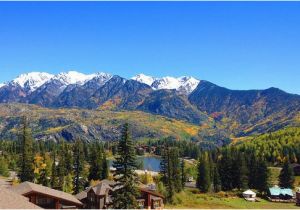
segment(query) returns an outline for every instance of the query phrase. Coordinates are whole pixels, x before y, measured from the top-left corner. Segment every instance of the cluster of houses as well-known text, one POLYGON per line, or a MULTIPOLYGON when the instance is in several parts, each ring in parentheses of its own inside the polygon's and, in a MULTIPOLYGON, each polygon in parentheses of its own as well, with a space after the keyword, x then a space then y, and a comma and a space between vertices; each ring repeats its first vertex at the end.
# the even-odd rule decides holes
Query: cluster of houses
MULTIPOLYGON (((24 182, 15 186, 5 187, 0 187, 0 209, 107 209, 112 208, 112 198, 111 196, 115 182, 108 180, 103 180, 96 185, 89 187, 76 195, 72 195, 64 192, 30 182, 24 182)), ((140 194, 137 198, 139 208, 144 209, 162 209, 164 206, 164 197, 156 191, 156 188, 151 185, 141 185, 139 187, 140 194)), ((275 186, 268 189, 268 199, 273 202, 295 202, 300 207, 300 191, 294 193, 291 189, 275 186)), ((256 193, 249 189, 243 192, 243 197, 248 201, 257 201, 256 193)))
MULTIPOLYGON (((297 191, 295 194, 292 189, 288 188, 281 188, 277 186, 273 186, 268 189, 267 196, 268 200, 274 202, 284 202, 289 203, 287 202, 293 203, 291 202, 296 202, 297 205, 300 205, 300 191, 297 191)), ((249 189, 242 193, 243 197, 248 201, 257 201, 256 197, 256 193, 249 189)))
MULTIPOLYGON (((112 201, 111 194, 113 190, 112 187, 115 183, 113 181, 103 180, 95 186, 90 187, 76 195, 72 195, 64 192, 40 185, 29 182, 24 182, 8 188, 0 187, 0 209, 65 209, 106 209, 112 207, 112 201)), ((162 209, 164 205, 163 199, 165 198, 152 187, 142 185, 139 187, 140 195, 137 199, 139 207, 143 209, 162 209)))

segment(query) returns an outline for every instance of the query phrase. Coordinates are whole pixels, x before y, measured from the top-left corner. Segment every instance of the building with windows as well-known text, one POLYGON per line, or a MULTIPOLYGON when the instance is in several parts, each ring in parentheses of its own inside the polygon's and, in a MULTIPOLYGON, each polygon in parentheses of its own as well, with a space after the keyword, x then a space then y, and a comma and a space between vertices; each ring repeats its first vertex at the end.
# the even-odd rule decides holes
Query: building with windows
POLYGON ((293 189, 287 188, 281 188, 277 186, 275 186, 268 189, 268 194, 269 200, 276 202, 294 202, 294 194, 292 190, 293 189))
POLYGON ((28 198, 18 194, 10 190, 3 187, 1 187, 0 190, 0 209, 41 209, 40 207, 30 202, 28 198))
POLYGON ((60 191, 52 189, 51 188, 36 184, 29 182, 23 182, 18 185, 11 187, 11 191, 12 191, 17 194, 24 196, 28 198, 30 202, 42 208, 49 209, 60 209, 64 208, 73 209, 81 208, 83 206, 81 202, 74 196, 70 194, 60 191))
MULTIPOLYGON (((115 182, 107 180, 102 180, 100 183, 92 187, 87 188, 86 190, 77 194, 75 197, 83 203, 83 208, 92 209, 103 209, 110 208, 112 204, 112 200, 111 195, 115 182)), ((153 186, 139 186, 140 195, 137 199, 139 207, 145 209, 162 209, 164 205, 163 201, 164 197, 160 193, 156 192, 156 188, 153 188, 153 186)))

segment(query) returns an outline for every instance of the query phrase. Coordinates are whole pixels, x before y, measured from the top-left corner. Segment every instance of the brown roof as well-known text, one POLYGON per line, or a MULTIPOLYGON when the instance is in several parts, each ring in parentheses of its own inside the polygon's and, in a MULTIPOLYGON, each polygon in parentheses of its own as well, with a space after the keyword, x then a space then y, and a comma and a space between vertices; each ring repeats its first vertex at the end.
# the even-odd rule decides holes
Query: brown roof
POLYGON ((89 187, 85 190, 75 195, 75 197, 80 200, 81 200, 87 197, 87 192, 91 190, 92 189, 96 195, 105 195, 107 192, 107 190, 112 190, 111 185, 116 184, 114 183, 116 182, 105 179, 106 180, 103 180, 99 183, 96 185, 92 187, 89 187))
POLYGON ((81 201, 82 200, 86 198, 87 197, 87 193, 89 189, 90 191, 91 187, 90 187, 85 190, 75 195, 76 198, 81 201))
POLYGON ((106 195, 106 194, 109 190, 113 190, 112 189, 108 184, 104 182, 100 182, 100 183, 93 187, 92 188, 92 189, 95 193, 97 195, 106 195))
POLYGON ((164 198, 165 197, 161 194, 155 191, 149 190, 144 188, 140 188, 141 191, 144 192, 151 194, 158 197, 164 198))
POLYGON ((29 202, 28 198, 27 198, 12 191, 8 189, 4 188, 0 188, 0 209, 41 209, 40 207, 30 202, 29 202))
POLYGON ((20 184, 11 188, 12 190, 13 191, 21 195, 25 195, 31 192, 42 193, 40 194, 48 195, 55 198, 73 203, 78 205, 82 205, 82 203, 74 196, 70 194, 60 191, 52 189, 51 188, 36 184, 29 182, 24 182, 20 184))

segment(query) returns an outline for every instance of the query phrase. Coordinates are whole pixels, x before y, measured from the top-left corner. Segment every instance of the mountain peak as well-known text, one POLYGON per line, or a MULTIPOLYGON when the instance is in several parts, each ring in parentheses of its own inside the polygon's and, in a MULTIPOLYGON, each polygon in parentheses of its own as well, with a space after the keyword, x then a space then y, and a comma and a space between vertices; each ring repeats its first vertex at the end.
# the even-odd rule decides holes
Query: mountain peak
POLYGON ((63 72, 58 74, 53 77, 53 79, 58 80, 64 84, 67 85, 73 84, 77 84, 81 85, 85 83, 86 81, 90 80, 98 75, 94 74, 85 74, 75 71, 69 71, 67 72, 63 72))
POLYGON ((139 74, 131 78, 132 79, 137 81, 148 85, 151 86, 152 84, 155 80, 155 78, 151 76, 148 76, 142 73, 139 74))
POLYGON ((134 77, 132 77, 132 79, 142 83, 144 83, 150 86, 155 90, 166 89, 175 89, 183 93, 188 94, 190 93, 196 88, 200 81, 192 77, 186 76, 179 77, 177 78, 169 76, 164 77, 160 78, 157 78, 143 74, 139 74, 134 77))
POLYGON ((29 72, 31 73, 22 74, 13 80, 12 81, 11 83, 20 85, 21 87, 26 89, 30 91, 33 91, 42 85, 49 80, 54 77, 54 75, 44 72, 29 72))

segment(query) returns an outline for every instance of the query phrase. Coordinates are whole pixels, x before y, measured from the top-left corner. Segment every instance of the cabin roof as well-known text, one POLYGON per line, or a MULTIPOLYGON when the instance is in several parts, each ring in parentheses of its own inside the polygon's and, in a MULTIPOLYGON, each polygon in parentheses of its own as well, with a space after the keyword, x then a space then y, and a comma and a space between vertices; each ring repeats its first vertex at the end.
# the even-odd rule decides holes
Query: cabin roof
POLYGON ((29 182, 24 182, 20 184, 11 188, 12 190, 13 191, 21 195, 25 195, 30 193, 32 192, 39 193, 53 197, 57 198, 58 199, 67 201, 75 204, 82 205, 82 203, 74 196, 68 193, 67 193, 53 189, 40 185, 29 182))
POLYGON ((41 209, 40 207, 30 202, 29 202, 28 198, 25 197, 16 193, 9 189, 7 189, 3 187, 3 188, 0 189, 0 209, 41 209))
POLYGON ((256 195, 256 193, 249 189, 245 191, 244 190, 243 194, 248 195, 256 195))
POLYGON ((145 188, 140 188, 141 191, 144 192, 151 194, 158 197, 164 198, 165 197, 161 194, 155 191, 150 190, 145 188))
POLYGON ((93 187, 92 186, 92 190, 93 190, 95 194, 100 196, 101 195, 106 195, 107 191, 112 189, 108 184, 104 182, 100 182, 100 183, 96 185, 93 187))
POLYGON ((107 191, 107 189, 112 190, 111 186, 115 184, 115 183, 116 182, 105 179, 106 180, 102 180, 101 182, 94 186, 93 187, 89 187, 85 190, 75 195, 76 198, 80 200, 81 200, 87 197, 87 193, 92 189, 93 189, 94 193, 98 195, 105 195, 107 191))
POLYGON ((282 188, 276 186, 269 188, 269 190, 270 194, 274 196, 285 195, 293 196, 293 192, 292 189, 288 188, 282 188))

